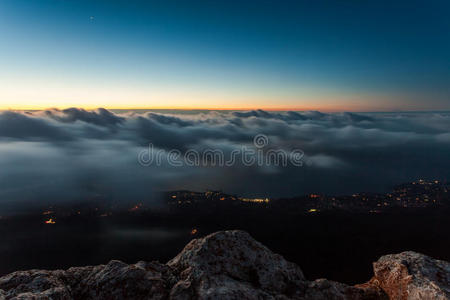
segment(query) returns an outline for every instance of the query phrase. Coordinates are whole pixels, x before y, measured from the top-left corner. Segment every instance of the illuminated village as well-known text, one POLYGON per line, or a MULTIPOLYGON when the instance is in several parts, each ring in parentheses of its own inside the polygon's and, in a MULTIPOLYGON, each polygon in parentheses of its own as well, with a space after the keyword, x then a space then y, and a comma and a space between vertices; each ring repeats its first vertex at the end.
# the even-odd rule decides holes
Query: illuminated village
MULTIPOLYGON (((157 210, 153 207, 140 202, 132 205, 127 208, 116 207, 107 201, 99 200, 88 203, 81 207, 61 207, 51 206, 40 212, 43 224, 55 226, 60 218, 69 217, 109 217, 120 214, 140 214, 148 212, 162 214, 177 214, 181 213, 198 214, 209 213, 219 210, 224 211, 237 209, 242 210, 262 209, 283 212, 291 212, 309 214, 316 214, 335 211, 344 211, 350 213, 370 213, 377 214, 393 210, 406 209, 414 210, 450 206, 450 189, 448 184, 437 180, 429 181, 420 179, 413 182, 396 186, 389 193, 356 193, 351 195, 335 196, 318 194, 314 193, 296 197, 286 198, 273 198, 261 197, 255 198, 232 195, 219 191, 196 192, 184 190, 168 192, 164 194, 162 209, 159 205, 157 210)), ((0 220, 8 220, 8 217, 2 216, 0 220)))
POLYGON ((361 193, 345 196, 332 196, 317 194, 310 194, 298 197, 273 199, 265 198, 247 198, 230 195, 217 191, 198 192, 186 191, 169 192, 166 197, 167 204, 170 211, 177 211, 185 209, 201 211, 217 206, 224 207, 261 207, 272 209, 303 211, 306 213, 315 213, 323 211, 340 210, 352 212, 359 212, 380 213, 389 209, 406 208, 412 209, 434 207, 450 204, 448 185, 438 181, 427 181, 421 179, 413 182, 397 186, 391 192, 383 194, 369 193, 361 193))

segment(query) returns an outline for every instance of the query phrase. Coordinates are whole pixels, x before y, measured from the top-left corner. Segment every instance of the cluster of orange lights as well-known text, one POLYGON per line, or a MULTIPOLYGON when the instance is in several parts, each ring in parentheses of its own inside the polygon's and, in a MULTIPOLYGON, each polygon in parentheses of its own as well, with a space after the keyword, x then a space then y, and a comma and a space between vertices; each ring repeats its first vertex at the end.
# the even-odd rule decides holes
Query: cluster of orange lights
POLYGON ((138 204, 129 209, 130 212, 133 212, 139 210, 141 207, 142 209, 143 204, 141 203, 138 204))
POLYGON ((56 224, 56 220, 55 222, 54 219, 51 218, 47 220, 46 219, 45 224, 56 224))
POLYGON ((261 203, 269 203, 270 201, 270 199, 268 198, 263 199, 261 198, 240 198, 239 197, 240 201, 244 202, 261 203))

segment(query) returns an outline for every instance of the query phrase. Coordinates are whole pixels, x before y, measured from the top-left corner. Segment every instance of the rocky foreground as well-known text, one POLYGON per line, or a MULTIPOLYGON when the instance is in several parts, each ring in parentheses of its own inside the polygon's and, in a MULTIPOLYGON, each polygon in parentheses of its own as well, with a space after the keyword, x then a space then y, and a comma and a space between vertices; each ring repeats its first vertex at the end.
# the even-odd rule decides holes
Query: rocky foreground
POLYGON ((281 256, 272 252, 243 231, 221 231, 202 238, 193 240, 174 258, 166 264, 155 262, 141 262, 131 265, 118 261, 112 261, 106 265, 71 268, 67 270, 46 271, 42 270, 18 271, 0 278, 0 299, 197 299, 381 299, 450 299, 450 264, 413 252, 404 252, 399 254, 383 256, 373 264, 374 276, 368 283, 352 286, 323 279, 308 281, 304 276, 299 266, 286 260, 281 256))

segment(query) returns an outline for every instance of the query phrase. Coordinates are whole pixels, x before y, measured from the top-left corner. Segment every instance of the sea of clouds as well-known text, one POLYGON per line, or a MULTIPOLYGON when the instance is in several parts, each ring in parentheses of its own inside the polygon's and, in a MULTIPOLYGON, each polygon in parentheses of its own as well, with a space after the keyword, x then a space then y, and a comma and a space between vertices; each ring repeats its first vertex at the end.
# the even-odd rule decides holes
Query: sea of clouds
POLYGON ((366 191, 384 191, 397 184, 420 178, 450 180, 450 113, 438 112, 414 113, 345 113, 248 111, 183 113, 131 112, 116 113, 103 109, 92 111, 73 108, 65 110, 25 111, 0 111, 0 210, 17 209, 62 202, 80 201, 100 197, 122 202, 155 201, 159 192, 176 189, 202 190, 216 189, 235 194, 277 197, 299 195, 311 192, 338 194, 366 191), (164 163, 143 166, 137 156, 151 146, 164 155, 175 149, 182 154, 193 149, 200 153, 205 149, 215 149, 227 154, 243 147, 254 148, 253 140, 256 135, 264 135, 268 140, 267 149, 280 149, 287 152, 300 149, 304 155, 302 165, 245 165, 238 160, 233 164, 216 166, 205 164, 193 166, 164 163))

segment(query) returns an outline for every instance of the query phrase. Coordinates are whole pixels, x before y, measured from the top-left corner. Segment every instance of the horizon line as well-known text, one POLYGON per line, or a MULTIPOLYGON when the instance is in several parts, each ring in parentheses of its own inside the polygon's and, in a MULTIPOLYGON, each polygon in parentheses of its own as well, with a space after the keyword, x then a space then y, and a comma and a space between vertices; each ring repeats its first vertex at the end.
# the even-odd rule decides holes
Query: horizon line
POLYGON ((285 108, 281 107, 269 108, 254 107, 242 108, 213 108, 201 107, 197 108, 169 107, 139 107, 135 108, 131 107, 130 108, 120 107, 107 107, 103 106, 97 107, 69 106, 65 107, 19 108, 14 108, 10 107, 6 108, 0 108, 0 111, 37 111, 60 110, 64 110, 73 108, 86 110, 87 111, 92 111, 100 109, 105 109, 111 111, 141 111, 148 110, 146 111, 158 110, 162 111, 166 110, 177 111, 255 111, 259 110, 268 111, 278 111, 280 112, 295 111, 299 112, 314 111, 336 113, 343 112, 366 113, 390 113, 397 112, 401 113, 416 112, 450 112, 450 109, 413 109, 407 110, 397 109, 387 110, 383 109, 375 110, 357 110, 351 109, 347 110, 343 109, 338 109, 302 108, 285 108))

